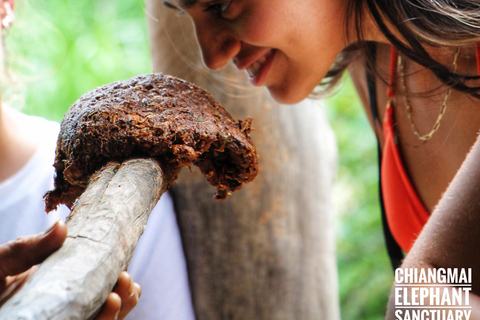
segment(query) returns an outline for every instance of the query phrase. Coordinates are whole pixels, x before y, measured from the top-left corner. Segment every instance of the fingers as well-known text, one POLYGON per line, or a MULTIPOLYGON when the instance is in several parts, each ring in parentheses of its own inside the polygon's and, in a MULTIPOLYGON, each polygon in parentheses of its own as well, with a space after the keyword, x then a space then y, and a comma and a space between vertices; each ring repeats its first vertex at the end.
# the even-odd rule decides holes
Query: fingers
POLYGON ((34 266, 24 272, 13 276, 8 276, 1 281, 0 282, 0 307, 14 295, 25 283, 38 268, 34 266))
POLYGON ((127 272, 123 271, 119 276, 117 283, 112 291, 119 295, 121 299, 121 308, 117 319, 123 319, 136 305, 141 294, 141 289, 139 284, 134 282, 131 277, 127 272))
POLYGON ((99 313, 96 317, 95 320, 115 320, 119 319, 118 317, 121 307, 122 301, 120 297, 117 293, 113 292, 111 292, 108 297, 106 301, 103 305, 99 313))
POLYGON ((0 279, 5 279, 7 276, 14 275, 24 272, 34 265, 40 263, 52 253, 61 247, 66 238, 67 230, 65 223, 58 221, 48 230, 42 233, 22 237, 4 244, 0 245, 0 279))
POLYGON ((64 223, 59 221, 46 231, 39 234, 22 237, 4 244, 0 245, 0 306, 6 301, 26 282, 36 269, 35 265, 41 262, 47 257, 61 246, 65 240, 67 233, 66 227, 64 223))
POLYGON ((95 320, 121 320, 135 307, 141 294, 141 289, 138 283, 133 282, 132 279, 128 273, 124 271, 119 276, 117 283, 105 302, 95 320))

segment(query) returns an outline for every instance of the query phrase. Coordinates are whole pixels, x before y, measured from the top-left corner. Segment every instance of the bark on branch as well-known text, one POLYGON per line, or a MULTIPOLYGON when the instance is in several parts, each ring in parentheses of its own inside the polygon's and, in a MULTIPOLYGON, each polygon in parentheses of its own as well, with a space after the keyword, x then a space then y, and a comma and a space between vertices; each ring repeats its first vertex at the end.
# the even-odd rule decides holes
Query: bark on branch
POLYGON ((164 191, 162 170, 154 160, 142 159, 128 160, 122 164, 114 163, 107 164, 98 174, 93 176, 88 187, 79 199, 67 220, 68 236, 63 246, 43 263, 34 275, 21 290, 0 309, 0 319, 10 320, 17 319, 89 319, 95 315, 111 291, 121 271, 126 269, 137 243, 145 228, 150 213, 164 191))

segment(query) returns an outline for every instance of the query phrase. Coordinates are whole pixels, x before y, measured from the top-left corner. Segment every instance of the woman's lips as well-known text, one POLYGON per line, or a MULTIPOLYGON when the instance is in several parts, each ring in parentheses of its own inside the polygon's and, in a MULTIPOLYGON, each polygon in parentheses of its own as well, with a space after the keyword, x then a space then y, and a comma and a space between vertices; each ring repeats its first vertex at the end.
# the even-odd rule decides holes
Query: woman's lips
POLYGON ((253 85, 258 86, 262 85, 269 71, 276 51, 272 49, 266 54, 250 65, 246 70, 248 74, 250 80, 253 85))

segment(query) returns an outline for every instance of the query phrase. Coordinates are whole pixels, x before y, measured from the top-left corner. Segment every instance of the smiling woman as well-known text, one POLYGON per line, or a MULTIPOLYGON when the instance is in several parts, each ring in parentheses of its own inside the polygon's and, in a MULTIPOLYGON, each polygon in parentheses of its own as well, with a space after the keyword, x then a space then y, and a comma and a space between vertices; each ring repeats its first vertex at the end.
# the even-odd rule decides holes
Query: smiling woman
MULTIPOLYGON (((330 81, 348 69, 377 137, 382 158, 381 165, 382 195, 386 209, 384 217, 387 242, 394 267, 398 267, 404 258, 403 251, 408 253, 404 262, 405 267, 471 267, 474 273, 480 273, 480 259, 470 259, 480 238, 472 226, 480 222, 480 204, 474 197, 480 187, 480 179, 473 183, 469 176, 477 175, 480 165, 478 160, 480 119, 478 73, 480 66, 480 3, 472 0, 401 1, 351 0, 309 0, 300 2, 256 0, 233 0, 229 1, 199 1, 186 7, 179 7, 192 18, 205 65, 214 70, 221 68, 231 59, 239 69, 247 71, 253 84, 266 87, 274 99, 283 103, 295 103, 305 98, 323 81, 330 81), (459 234, 467 236, 458 241, 459 234), (466 201, 459 201, 464 196, 466 201)), ((480 285, 474 283, 471 291, 480 295, 480 285)))
POLYGON ((197 39, 200 45, 204 62, 207 67, 215 70, 223 67, 232 58, 240 70, 247 70, 252 84, 256 86, 266 86, 276 100, 283 103, 297 103, 309 94, 321 81, 338 54, 346 46, 344 19, 346 13, 341 1, 313 0, 299 2, 256 0, 235 1, 196 1, 183 5, 182 1, 175 3, 167 2, 191 15, 196 29, 197 39), (315 52, 322 52, 322 59, 319 59, 315 52), (312 73, 312 67, 319 72, 312 73))

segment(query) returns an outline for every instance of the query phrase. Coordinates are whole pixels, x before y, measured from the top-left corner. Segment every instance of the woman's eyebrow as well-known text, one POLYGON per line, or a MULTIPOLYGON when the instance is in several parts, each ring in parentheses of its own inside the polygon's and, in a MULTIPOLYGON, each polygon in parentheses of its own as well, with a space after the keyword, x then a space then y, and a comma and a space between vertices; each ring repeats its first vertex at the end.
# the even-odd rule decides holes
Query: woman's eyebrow
MULTIPOLYGON (((187 9, 192 7, 199 1, 197 0, 180 0, 178 1, 180 9, 181 8, 183 8, 187 9)), ((166 6, 170 8, 176 8, 178 7, 172 4, 168 1, 164 0, 162 0, 162 3, 166 6)))

